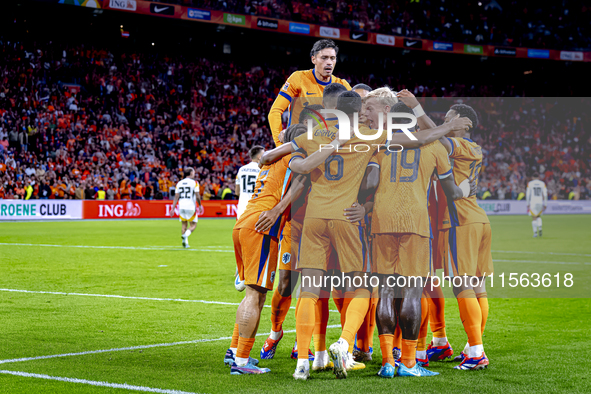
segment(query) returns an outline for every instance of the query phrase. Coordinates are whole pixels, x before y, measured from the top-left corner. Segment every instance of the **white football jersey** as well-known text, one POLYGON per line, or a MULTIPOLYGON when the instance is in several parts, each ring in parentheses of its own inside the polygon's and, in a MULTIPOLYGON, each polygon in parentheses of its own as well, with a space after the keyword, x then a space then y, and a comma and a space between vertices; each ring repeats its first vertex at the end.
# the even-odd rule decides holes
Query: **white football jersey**
POLYGON ((547 205, 547 198, 548 200, 547 190, 546 186, 544 182, 540 180, 533 180, 528 183, 526 194, 526 199, 532 210, 536 212, 540 211, 542 207, 547 205))
POLYGON ((237 209, 237 218, 239 218, 246 208, 248 202, 251 198, 254 193, 255 184, 261 168, 258 167, 258 163, 254 162, 250 163, 241 167, 238 172, 236 179, 236 184, 240 186, 240 190, 239 201, 237 209))
POLYGON ((179 197, 178 201, 178 205, 179 209, 190 210, 195 210, 196 206, 196 196, 195 194, 199 192, 199 186, 194 179, 186 178, 181 181, 177 183, 175 190, 179 197))

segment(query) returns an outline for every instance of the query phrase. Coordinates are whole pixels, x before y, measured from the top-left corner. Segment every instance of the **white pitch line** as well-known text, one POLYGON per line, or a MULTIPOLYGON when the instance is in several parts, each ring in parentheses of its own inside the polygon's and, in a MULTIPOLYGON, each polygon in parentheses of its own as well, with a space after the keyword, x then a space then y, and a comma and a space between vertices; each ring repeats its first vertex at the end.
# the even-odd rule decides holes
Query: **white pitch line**
POLYGON ((493 259, 494 262, 504 262, 525 263, 547 264, 572 265, 591 265, 591 262, 568 262, 552 261, 548 261, 526 260, 511 260, 497 259, 493 259))
MULTIPOLYGON (((231 340, 232 337, 219 337, 221 338, 204 339, 189 341, 183 341, 170 343, 166 343, 147 345, 142 345, 129 347, 106 349, 73 353, 69 353, 53 355, 42 356, 13 359, 0 360, 0 364, 12 363, 38 360, 74 356, 80 356, 84 355, 105 353, 112 352, 144 349, 160 347, 167 347, 180 345, 219 341, 226 340, 231 340)), ((297 330, 288 330, 283 332, 284 334, 295 333, 297 330)), ((259 333, 255 336, 267 336, 271 333, 259 333)), ((326 328, 334 328, 341 327, 341 325, 330 325, 326 328)))
MULTIPOLYGON (((105 249, 114 249, 137 250, 146 250, 155 251, 162 250, 167 251, 176 250, 171 248, 165 247, 145 247, 123 246, 104 246, 82 245, 67 245, 45 244, 14 243, 0 243, 0 245, 11 246, 25 246, 48 247, 71 248, 105 249)), ((206 252, 215 252, 230 253, 234 253, 234 250, 226 249, 212 249, 208 248, 198 249, 183 249, 177 246, 178 250, 206 252)))
MULTIPOLYGON (((21 293, 38 294, 66 295, 71 296, 103 297, 106 298, 131 299, 139 300, 158 301, 188 302, 193 303, 213 304, 220 305, 238 306, 241 303, 234 303, 218 301, 198 300, 179 299, 167 298, 140 297, 134 296, 109 295, 99 294, 74 293, 62 292, 40 291, 36 291, 17 289, 6 289, 0 288, 0 291, 21 293)), ((270 305, 264 305, 264 307, 269 308, 272 306, 270 305)), ((330 310, 330 312, 339 312, 336 310, 330 310)), ((295 309, 295 307, 290 307, 290 309, 295 309)))
POLYGON ((95 381, 83 379, 61 377, 16 371, 0 370, 0 374, 7 374, 17 376, 35 378, 65 382, 72 383, 85 384, 95 386, 129 390, 136 391, 167 394, 196 394, 198 393, 175 390, 172 390, 131 385, 127 384, 112 383, 101 381, 95 381))
POLYGON ((512 251, 496 250, 492 250, 493 253, 505 253, 526 254, 542 254, 557 255, 572 256, 576 256, 591 257, 591 254, 586 254, 568 253, 546 252, 521 251, 512 251))

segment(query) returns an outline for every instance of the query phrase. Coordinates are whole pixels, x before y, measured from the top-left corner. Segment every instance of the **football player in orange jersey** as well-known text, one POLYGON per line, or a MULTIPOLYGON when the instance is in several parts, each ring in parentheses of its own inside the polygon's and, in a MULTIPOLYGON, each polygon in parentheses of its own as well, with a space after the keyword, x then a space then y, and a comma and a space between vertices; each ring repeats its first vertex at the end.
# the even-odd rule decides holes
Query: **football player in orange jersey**
MULTIPOLYGON (((395 372, 392 351, 394 343, 394 334, 397 320, 401 328, 402 336, 401 358, 397 374, 401 376, 427 376, 436 375, 416 363, 416 347, 421 319, 421 295, 425 277, 430 276, 430 231, 427 212, 427 197, 431 174, 435 168, 446 178, 451 174, 451 168, 443 148, 438 144, 429 144, 418 148, 397 152, 384 149, 377 152, 374 161, 376 167, 380 168, 380 183, 375 196, 375 203, 369 203, 367 208, 375 210, 372 217, 373 251, 372 271, 378 274, 380 281, 380 300, 377 307, 379 336, 382 353, 382 367, 378 376, 389 378, 393 377, 395 372), (390 279, 396 279, 397 288, 390 283, 390 279), (420 278, 413 285, 412 277, 420 278), (402 285, 399 277, 405 278, 402 285)), ((384 104, 384 97, 370 97, 366 105, 369 120, 375 124, 379 122, 378 114, 384 111, 413 113, 410 109, 401 103, 394 104, 391 108, 384 104)), ((462 198, 462 191, 452 183, 448 181, 445 189, 454 198, 462 198)), ((467 118, 459 121, 454 126, 458 128, 466 128, 471 123, 467 118)), ((404 123, 403 119, 397 119, 397 123, 404 123)))
MULTIPOLYGON (((231 345, 224 359, 224 363, 231 366, 231 375, 247 374, 258 374, 270 372, 269 368, 257 368, 258 360, 249 357, 254 342, 260 319, 260 313, 264 305, 267 291, 273 288, 278 249, 278 237, 288 217, 291 200, 289 158, 261 168, 255 187, 255 191, 244 212, 234 227, 233 236, 236 259, 240 280, 244 280, 247 287, 245 297, 238 308, 231 345)), ((307 130, 300 124, 286 130, 286 138, 292 139, 307 130)))
POLYGON ((320 104, 324 89, 331 83, 337 82, 343 85, 350 91, 351 87, 346 80, 333 76, 334 69, 336 65, 339 47, 332 40, 322 39, 315 43, 310 53, 312 63, 314 64, 314 68, 309 70, 296 71, 290 76, 282 87, 277 98, 273 104, 269 114, 269 123, 275 143, 278 147, 281 143, 277 137, 283 128, 281 118, 282 114, 289 108, 289 117, 288 126, 296 122, 302 109, 309 104, 320 104))
MULTIPOLYGON (((462 363, 454 368, 465 370, 474 370, 487 368, 489 361, 484 352, 482 338, 489 312, 489 308, 485 282, 486 276, 493 273, 491 246, 492 240, 490 223, 484 210, 478 206, 475 195, 455 202, 448 199, 447 208, 442 216, 440 214, 439 230, 440 246, 445 250, 441 252, 446 256, 444 267, 446 275, 463 277, 462 286, 454 287, 454 293, 458 301, 462 321, 469 340, 462 352, 455 360, 462 363), (472 278, 478 278, 478 286, 471 286, 472 278)), ((470 132, 459 130, 440 140, 453 162, 453 174, 466 196, 470 178, 477 178, 482 164, 482 154, 481 147, 470 139, 470 132)), ((478 125, 478 116, 472 107, 464 104, 457 104, 452 106, 445 116, 445 123, 449 123, 460 117, 468 117, 473 121, 472 129, 478 125)), ((418 117, 419 125, 424 128, 434 127, 435 123, 425 114, 417 100, 410 92, 404 92, 405 100, 423 116, 418 117)))

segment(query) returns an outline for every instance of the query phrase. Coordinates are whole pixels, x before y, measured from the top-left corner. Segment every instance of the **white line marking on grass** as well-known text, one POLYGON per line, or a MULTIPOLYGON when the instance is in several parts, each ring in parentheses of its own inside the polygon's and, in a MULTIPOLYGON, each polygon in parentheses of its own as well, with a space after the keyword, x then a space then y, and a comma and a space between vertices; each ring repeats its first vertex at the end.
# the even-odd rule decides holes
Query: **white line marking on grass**
POLYGON ((123 389, 136 391, 157 393, 170 394, 196 394, 198 393, 184 391, 153 388, 142 386, 138 386, 126 384, 112 383, 100 381, 94 381, 83 379, 51 376, 49 375, 39 374, 15 371, 0 370, 0 374, 7 374, 17 376, 35 378, 65 382, 72 383, 85 384, 95 386, 123 389))
MULTIPOLYGON (((134 296, 109 295, 99 294, 74 293, 43 291, 35 291, 16 289, 6 289, 0 288, 0 291, 21 293, 38 294, 66 295, 71 296, 103 297, 106 298, 131 299, 139 300, 160 301, 186 302, 195 303, 237 306, 241 303, 234 303, 218 301, 198 300, 179 299, 167 298, 140 297, 134 296)), ((264 305, 264 307, 269 308, 272 306, 270 305, 264 305)), ((336 310, 330 310, 330 312, 339 312, 336 310)), ((290 307, 290 309, 295 309, 295 307, 290 307)))
POLYGON ((591 265, 591 263, 589 262, 570 262, 548 261, 526 260, 509 260, 497 259, 493 259, 494 262, 506 262, 523 263, 527 263, 548 264, 570 265, 591 265))
POLYGON ((505 253, 526 254, 542 254, 557 255, 572 256, 576 256, 591 257, 591 254, 586 254, 568 253, 546 252, 521 251, 512 251, 496 250, 492 250, 493 253, 505 253))
POLYGON ((211 252, 234 253, 234 250, 226 249, 214 249, 209 247, 196 249, 184 249, 179 246, 177 247, 145 247, 123 246, 104 246, 82 245, 67 245, 45 244, 14 243, 0 243, 0 245, 11 246, 26 246, 47 247, 70 248, 77 248, 100 249, 117 249, 134 250, 167 251, 178 250, 206 252, 211 252))
MULTIPOLYGON (((204 339, 188 341, 183 341, 170 343, 166 343, 147 345, 142 345, 129 347, 106 349, 73 353, 69 353, 34 357, 0 360, 0 364, 31 361, 46 359, 95 354, 131 350, 135 350, 162 347, 167 347, 179 345, 193 344, 226 340, 231 340, 232 337, 219 337, 221 338, 204 339)), ((284 334, 295 333, 297 330, 288 330, 283 332, 284 334)), ((259 333, 255 336, 267 336, 271 333, 259 333)), ((341 327, 340 325, 330 325, 326 328, 334 328, 341 327)))

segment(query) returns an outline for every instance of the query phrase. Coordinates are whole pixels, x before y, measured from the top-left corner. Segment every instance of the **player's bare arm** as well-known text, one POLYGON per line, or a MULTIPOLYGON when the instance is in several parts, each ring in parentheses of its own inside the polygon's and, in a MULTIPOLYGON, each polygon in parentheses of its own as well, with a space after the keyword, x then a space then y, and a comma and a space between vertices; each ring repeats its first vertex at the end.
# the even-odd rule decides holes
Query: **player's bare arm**
POLYGON ((417 123, 420 129, 423 130, 431 129, 436 127, 435 123, 422 109, 419 102, 416 98, 411 92, 406 89, 404 89, 397 93, 397 97, 405 104, 410 108, 411 108, 417 117, 417 123), (416 114, 419 112, 420 116, 416 114))
POLYGON ((280 202, 274 207, 270 210, 264 211, 261 213, 257 222, 255 225, 255 230, 258 232, 264 232, 270 229, 277 220, 283 213, 291 203, 292 191, 290 187, 284 195, 280 202))
POLYGON ((238 198, 240 196, 241 186, 237 178, 237 183, 235 185, 235 193, 238 198))
POLYGON ((175 195, 171 209, 170 214, 171 219, 174 215, 174 211, 176 206, 178 202, 179 197, 179 193, 175 193, 175 195))
POLYGON ((351 207, 344 209, 345 213, 344 214, 350 222, 357 222, 361 220, 369 213, 373 210, 374 202, 373 197, 379 184, 380 174, 380 167, 373 165, 367 166, 367 168, 359 190, 358 197, 359 202, 355 202, 351 207))
POLYGON ((293 159, 290 163, 290 169, 294 172, 301 174, 308 174, 318 167, 323 164, 330 155, 338 150, 340 146, 346 143, 350 139, 348 138, 342 139, 336 138, 329 144, 322 144, 322 149, 315 152, 305 158, 295 157, 293 159))
POLYGON ((196 201, 198 206, 201 207, 202 205, 199 191, 198 190, 197 188, 195 191, 196 201))
POLYGON ((461 188, 457 186, 454 179, 453 174, 450 175, 442 179, 440 179, 441 185, 445 194, 447 199, 456 200, 460 199, 464 197, 464 193, 461 188))
POLYGON ((464 117, 462 118, 457 118, 449 122, 439 126, 425 130, 422 130, 414 134, 413 134, 417 140, 410 140, 404 133, 397 133, 392 136, 391 144, 396 145, 400 145, 407 149, 415 149, 428 144, 437 140, 441 140, 448 133, 467 129, 472 126, 472 121, 469 119, 464 117))
POLYGON ((284 144, 280 146, 264 153, 261 158, 259 162, 259 167, 271 164, 279 160, 289 154, 294 153, 294 150, 292 144, 284 144))

